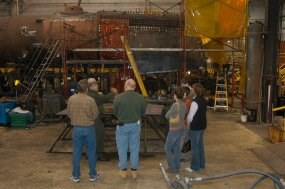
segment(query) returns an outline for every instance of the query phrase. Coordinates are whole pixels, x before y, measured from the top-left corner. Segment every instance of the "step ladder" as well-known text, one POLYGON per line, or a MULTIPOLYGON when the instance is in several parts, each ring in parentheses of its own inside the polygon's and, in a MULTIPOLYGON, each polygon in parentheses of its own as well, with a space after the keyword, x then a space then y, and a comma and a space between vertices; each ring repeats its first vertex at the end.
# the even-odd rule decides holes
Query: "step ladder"
POLYGON ((222 74, 217 73, 216 82, 215 100, 214 105, 214 111, 219 110, 224 110, 228 111, 228 97, 227 84, 227 80, 226 73, 222 74))
POLYGON ((41 49, 38 51, 37 49, 35 52, 33 63, 29 70, 29 72, 24 75, 28 76, 25 78, 24 87, 26 89, 24 94, 23 95, 23 102, 25 103, 29 101, 34 93, 35 89, 37 88, 39 84, 46 72, 49 66, 60 51, 62 42, 61 40, 50 40, 50 37, 45 43, 41 49), (44 52, 44 56, 40 61, 39 58, 41 53, 45 51, 43 50, 46 49, 45 54, 44 52), (41 62, 39 64, 38 60, 39 61, 41 62))

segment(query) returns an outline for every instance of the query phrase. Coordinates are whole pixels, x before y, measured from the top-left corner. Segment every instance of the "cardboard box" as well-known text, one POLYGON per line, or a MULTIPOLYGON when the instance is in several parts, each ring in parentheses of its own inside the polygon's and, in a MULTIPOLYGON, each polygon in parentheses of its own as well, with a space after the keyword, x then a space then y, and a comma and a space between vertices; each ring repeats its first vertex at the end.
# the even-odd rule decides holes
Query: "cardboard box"
POLYGON ((285 141, 285 131, 284 131, 279 128, 275 126, 269 126, 268 129, 268 137, 270 141, 270 142, 274 143, 278 143, 283 142, 285 141))
POLYGON ((274 123, 273 121, 274 125, 274 126, 278 127, 280 130, 285 131, 285 118, 282 117, 284 116, 275 116, 274 119, 274 123))

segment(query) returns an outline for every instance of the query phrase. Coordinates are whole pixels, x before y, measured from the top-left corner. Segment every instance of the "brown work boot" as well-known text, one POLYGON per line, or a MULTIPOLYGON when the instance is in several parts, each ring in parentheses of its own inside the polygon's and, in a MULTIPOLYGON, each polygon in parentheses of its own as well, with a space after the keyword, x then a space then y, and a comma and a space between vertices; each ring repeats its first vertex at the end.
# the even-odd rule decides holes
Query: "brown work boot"
POLYGON ((131 173, 133 179, 137 179, 138 175, 138 171, 136 170, 132 170, 131 173))
POLYGON ((126 179, 127 175, 127 171, 125 170, 121 170, 119 171, 119 175, 122 179, 126 179))

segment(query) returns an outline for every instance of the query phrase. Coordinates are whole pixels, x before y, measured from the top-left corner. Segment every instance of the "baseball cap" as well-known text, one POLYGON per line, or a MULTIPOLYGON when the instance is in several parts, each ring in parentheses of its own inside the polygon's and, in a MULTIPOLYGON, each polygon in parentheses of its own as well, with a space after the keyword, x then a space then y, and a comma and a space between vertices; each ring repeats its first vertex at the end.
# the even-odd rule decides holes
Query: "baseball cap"
POLYGON ((95 78, 90 78, 87 80, 88 84, 95 83, 97 84, 97 82, 95 78))

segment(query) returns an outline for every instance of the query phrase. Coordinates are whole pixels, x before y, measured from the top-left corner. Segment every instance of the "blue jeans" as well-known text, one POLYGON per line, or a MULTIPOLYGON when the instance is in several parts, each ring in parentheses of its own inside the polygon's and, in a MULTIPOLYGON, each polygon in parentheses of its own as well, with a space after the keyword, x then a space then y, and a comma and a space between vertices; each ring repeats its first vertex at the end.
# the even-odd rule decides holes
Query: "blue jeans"
POLYGON ((192 130, 190 131, 191 145, 191 151, 192 155, 191 162, 191 169, 195 171, 198 171, 205 168, 205 162, 204 145, 203 138, 204 134, 204 130, 192 130))
POLYGON ((166 156, 168 165, 169 168, 174 171, 178 171, 180 169, 180 165, 181 147, 181 139, 183 135, 184 131, 184 129, 182 129, 175 131, 169 130, 169 133, 168 133, 165 145, 166 156))
POLYGON ((116 141, 119 158, 119 163, 118 165, 119 169, 127 169, 128 167, 128 163, 127 156, 128 150, 129 148, 130 154, 131 169, 137 169, 139 168, 139 164, 138 162, 139 160, 140 142, 141 125, 136 122, 135 123, 131 123, 125 124, 122 126, 117 125, 116 134, 116 141))
POLYGON ((89 169, 89 176, 93 176, 97 175, 96 166, 96 158, 97 160, 96 153, 96 139, 95 126, 73 126, 73 131, 72 135, 73 141, 73 158, 72 162, 73 166, 72 176, 76 177, 80 177, 80 161, 82 153, 83 145, 85 145, 87 153, 89 169))

